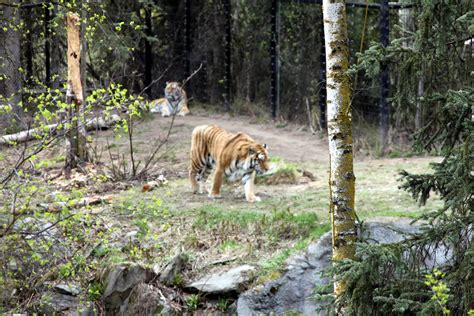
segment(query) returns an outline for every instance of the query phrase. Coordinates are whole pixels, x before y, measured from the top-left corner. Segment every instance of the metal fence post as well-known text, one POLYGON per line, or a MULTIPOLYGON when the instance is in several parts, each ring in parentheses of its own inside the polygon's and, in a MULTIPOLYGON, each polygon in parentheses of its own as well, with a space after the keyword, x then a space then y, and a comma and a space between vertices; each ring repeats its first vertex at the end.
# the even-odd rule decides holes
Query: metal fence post
MULTIPOLYGON (((382 153, 386 151, 388 143, 389 119, 390 113, 389 104, 387 100, 389 93, 389 71, 388 66, 384 61, 381 66, 380 82, 381 90, 379 108, 379 136, 382 153)), ((382 0, 380 4, 380 16, 379 20, 380 40, 382 47, 385 48, 389 45, 389 4, 388 0, 382 0)))
POLYGON ((232 100, 231 89, 231 56, 232 58, 231 49, 231 41, 232 37, 231 30, 231 18, 232 20, 231 11, 231 5, 230 0, 225 0, 223 4, 225 18, 225 72, 224 76, 225 86, 225 91, 223 96, 224 100, 224 110, 229 112, 231 105, 232 100))
POLYGON ((271 66, 271 98, 272 114, 272 118, 275 119, 279 111, 280 103, 280 64, 279 43, 280 21, 280 7, 279 9, 280 4, 279 0, 272 0, 271 13, 271 40, 270 44, 271 66))

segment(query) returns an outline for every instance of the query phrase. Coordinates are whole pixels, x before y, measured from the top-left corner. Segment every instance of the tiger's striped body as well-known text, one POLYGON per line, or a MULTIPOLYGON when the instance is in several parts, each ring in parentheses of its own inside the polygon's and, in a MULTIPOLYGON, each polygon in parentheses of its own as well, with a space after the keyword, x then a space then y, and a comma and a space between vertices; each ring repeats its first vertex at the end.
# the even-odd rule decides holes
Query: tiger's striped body
POLYGON ((220 190, 224 176, 231 181, 235 181, 242 180, 247 201, 252 202, 261 200, 255 196, 254 184, 255 172, 263 173, 268 170, 268 152, 265 145, 258 144, 251 137, 244 133, 233 134, 228 132, 221 128, 216 126, 203 125, 197 127, 193 130, 190 156, 191 160, 189 175, 194 193, 202 192, 206 181, 211 172, 214 171, 214 175, 212 189, 209 193, 210 197, 215 198, 220 197, 220 190))

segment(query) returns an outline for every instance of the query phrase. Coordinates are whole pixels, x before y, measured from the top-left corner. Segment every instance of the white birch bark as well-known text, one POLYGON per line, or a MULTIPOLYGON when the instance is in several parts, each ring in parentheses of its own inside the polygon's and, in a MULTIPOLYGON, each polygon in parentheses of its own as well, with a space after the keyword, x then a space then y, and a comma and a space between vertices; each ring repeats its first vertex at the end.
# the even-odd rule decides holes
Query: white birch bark
MULTIPOLYGON (((337 1, 323 0, 323 13, 326 51, 327 85, 327 108, 328 136, 330 160, 330 177, 329 181, 330 191, 330 205, 333 239, 333 260, 338 261, 348 258, 353 258, 355 251, 355 242, 357 237, 356 216, 354 206, 355 178, 353 170, 352 141, 352 130, 349 77, 347 73, 349 60, 346 17, 344 1, 337 1)), ((335 282, 334 293, 337 299, 345 290, 345 282, 335 282)))

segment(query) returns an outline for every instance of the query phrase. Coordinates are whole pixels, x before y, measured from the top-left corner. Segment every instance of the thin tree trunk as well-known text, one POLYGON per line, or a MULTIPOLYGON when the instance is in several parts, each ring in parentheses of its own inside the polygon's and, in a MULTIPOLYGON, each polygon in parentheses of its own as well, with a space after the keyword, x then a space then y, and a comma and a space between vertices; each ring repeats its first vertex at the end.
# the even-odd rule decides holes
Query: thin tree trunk
POLYGON ((0 94, 11 99, 8 103, 12 105, 13 109, 12 114, 7 115, 6 120, 7 120, 14 125, 11 126, 16 128, 21 111, 19 104, 22 99, 21 91, 20 90, 22 86, 22 80, 19 69, 21 66, 21 58, 20 35, 18 27, 20 23, 20 19, 19 8, 14 6, 18 4, 18 1, 11 0, 5 2, 8 4, 2 7, 3 14, 0 16, 0 20, 11 22, 4 25, 11 24, 3 28, 0 29, 0 74, 5 75, 5 79, 0 81, 0 94))
MULTIPOLYGON (((349 61, 349 56, 345 5, 344 1, 323 0, 323 12, 326 50, 327 54, 326 64, 327 72, 327 105, 328 133, 330 160, 330 177, 329 181, 330 191, 330 208, 332 227, 333 262, 349 258, 354 258, 355 250, 355 242, 357 238, 356 219, 354 204, 355 192, 355 178, 353 170, 352 120, 351 114, 349 77, 347 73, 349 61)), ((345 290, 345 281, 335 282, 334 291, 337 300, 345 290)))
MULTIPOLYGON (((60 70, 62 62, 61 61, 62 58, 61 53, 60 46, 57 34, 54 29, 50 34, 51 41, 50 44, 51 69, 51 89, 59 89, 60 85, 60 70)), ((50 11, 50 16, 52 21, 56 17, 57 13, 57 4, 55 3, 50 11)))
MULTIPOLYGON (((402 47, 410 49, 413 48, 413 38, 409 36, 415 32, 415 25, 414 8, 403 8, 399 10, 399 23, 401 26, 402 36, 408 38, 402 42, 402 47)), ((422 70, 420 76, 418 79, 417 96, 416 106, 415 121, 415 130, 419 130, 423 123, 423 114, 421 98, 423 97, 424 91, 424 72, 422 67, 422 70)), ((402 0, 399 3, 406 4, 412 1, 402 0)))
MULTIPOLYGON (((26 84, 30 86, 33 81, 34 74, 33 65, 33 58, 34 54, 33 47, 33 32, 30 31, 25 34, 26 40, 22 44, 21 50, 23 51, 24 55, 24 61, 26 69, 25 77, 26 81, 26 84)), ((22 18, 24 21, 26 29, 33 30, 34 18, 29 10, 24 10, 22 14, 22 18)))
MULTIPOLYGON (((152 91, 152 87, 150 86, 152 81, 153 57, 152 44, 147 38, 145 41, 145 67, 144 86, 147 87, 145 92, 150 99, 153 96, 152 91)), ((149 37, 153 37, 151 9, 147 6, 145 10, 146 35, 149 37)))
POLYGON ((65 169, 67 172, 76 167, 81 163, 88 161, 90 156, 88 152, 86 135, 86 131, 84 125, 84 116, 83 93, 81 79, 81 54, 80 31, 80 22, 79 17, 75 14, 69 14, 67 17, 67 35, 68 49, 67 53, 68 69, 67 94, 67 102, 69 106, 69 113, 72 125, 71 130, 66 133, 66 151, 67 149, 65 169))
POLYGON ((423 68, 422 66, 422 71, 418 80, 417 95, 416 107, 415 122, 415 130, 418 131, 421 129, 423 122, 423 113, 422 100, 424 93, 424 73, 423 68))
MULTIPOLYGON (((81 52, 80 65, 80 69, 83 98, 82 106, 83 110, 87 106, 86 102, 88 96, 87 93, 87 62, 88 48, 88 44, 85 37, 86 27, 86 21, 88 17, 88 10, 83 7, 81 14, 82 14, 80 34, 80 48, 81 52)), ((88 2, 87 0, 83 0, 83 2, 88 2)))
POLYGON ((48 87, 50 87, 51 83, 51 48, 50 42, 51 44, 50 29, 50 19, 51 21, 49 6, 45 6, 44 9, 44 24, 45 44, 44 48, 45 62, 45 82, 48 87))

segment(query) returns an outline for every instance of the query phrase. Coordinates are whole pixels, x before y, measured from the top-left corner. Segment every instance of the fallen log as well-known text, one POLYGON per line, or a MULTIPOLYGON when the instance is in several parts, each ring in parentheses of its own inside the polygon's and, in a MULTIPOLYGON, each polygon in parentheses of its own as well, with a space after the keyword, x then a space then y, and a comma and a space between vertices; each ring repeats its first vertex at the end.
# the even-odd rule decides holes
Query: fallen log
MULTIPOLYGON (((32 140, 37 139, 37 135, 49 134, 51 136, 57 134, 57 126, 60 124, 51 124, 40 128, 36 128, 23 131, 14 134, 6 135, 0 137, 0 146, 8 146, 14 144, 26 142, 32 140)), ((103 130, 108 129, 121 120, 121 119, 118 115, 114 114, 109 117, 110 118, 105 119, 102 117, 96 117, 87 121, 85 124, 86 131, 103 130)))
POLYGON ((36 205, 40 208, 45 211, 52 212, 59 212, 65 208, 78 209, 83 207, 96 205, 101 204, 111 204, 113 199, 111 195, 105 196, 98 196, 86 197, 79 200, 63 202, 45 203, 40 203, 36 205))

